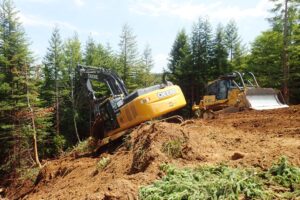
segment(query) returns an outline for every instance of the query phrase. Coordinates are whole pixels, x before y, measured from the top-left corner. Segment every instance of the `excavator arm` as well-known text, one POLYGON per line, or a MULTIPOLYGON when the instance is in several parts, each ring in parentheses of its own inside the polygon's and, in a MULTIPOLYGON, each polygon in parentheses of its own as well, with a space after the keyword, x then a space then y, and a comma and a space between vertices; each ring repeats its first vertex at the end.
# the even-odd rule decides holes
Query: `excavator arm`
POLYGON ((119 95, 127 96, 128 92, 126 87, 122 79, 114 72, 108 69, 100 67, 97 68, 88 66, 79 65, 78 64, 77 69, 80 75, 81 81, 85 84, 87 89, 91 94, 93 99, 95 99, 95 92, 92 87, 91 80, 94 80, 99 81, 105 83, 108 87, 113 97, 114 96, 121 96, 119 95))

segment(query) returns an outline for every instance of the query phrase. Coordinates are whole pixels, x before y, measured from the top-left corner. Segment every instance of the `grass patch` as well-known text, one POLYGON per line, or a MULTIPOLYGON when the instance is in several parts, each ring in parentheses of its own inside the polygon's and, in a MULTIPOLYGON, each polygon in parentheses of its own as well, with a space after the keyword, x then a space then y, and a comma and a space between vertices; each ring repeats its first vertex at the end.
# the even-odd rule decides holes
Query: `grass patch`
POLYGON ((272 166, 268 171, 261 171, 255 168, 247 169, 234 168, 223 165, 215 166, 203 166, 193 169, 187 168, 181 169, 165 164, 161 166, 161 170, 167 174, 160 180, 156 181, 150 185, 139 188, 139 198, 148 200, 161 199, 232 199, 236 200, 241 199, 295 199, 300 197, 300 168, 289 165, 286 158, 281 158, 277 163, 272 166))
POLYGON ((176 139, 163 143, 162 148, 162 152, 163 152, 169 156, 173 158, 178 158, 182 157, 182 148, 183 142, 179 139, 176 139))
POLYGON ((108 157, 103 157, 97 162, 96 167, 96 169, 99 171, 104 170, 102 169, 106 169, 105 168, 111 161, 112 160, 108 157))

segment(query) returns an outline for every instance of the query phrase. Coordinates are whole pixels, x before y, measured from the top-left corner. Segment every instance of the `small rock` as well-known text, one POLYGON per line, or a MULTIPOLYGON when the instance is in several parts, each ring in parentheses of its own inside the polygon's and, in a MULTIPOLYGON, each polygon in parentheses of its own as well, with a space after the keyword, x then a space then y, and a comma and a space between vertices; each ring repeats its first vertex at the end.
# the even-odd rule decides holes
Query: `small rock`
POLYGON ((232 160, 236 160, 244 158, 245 155, 241 153, 237 152, 235 152, 231 157, 232 160))

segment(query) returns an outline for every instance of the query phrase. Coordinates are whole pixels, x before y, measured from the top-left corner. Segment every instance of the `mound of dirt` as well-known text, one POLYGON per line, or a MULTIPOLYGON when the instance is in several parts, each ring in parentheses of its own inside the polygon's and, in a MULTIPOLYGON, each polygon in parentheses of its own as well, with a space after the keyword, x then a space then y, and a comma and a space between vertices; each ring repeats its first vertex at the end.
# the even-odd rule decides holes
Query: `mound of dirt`
MULTIPOLYGON (((137 199, 139 187, 162 177, 159 167, 164 163, 171 163, 180 167, 194 167, 198 165, 224 163, 231 166, 251 166, 263 168, 267 168, 282 155, 287 156, 294 165, 300 166, 300 106, 294 106, 287 109, 268 111, 249 111, 220 115, 215 120, 190 120, 180 124, 175 124, 163 122, 155 122, 151 124, 144 124, 136 128, 115 151, 108 153, 103 153, 96 157, 74 157, 70 156, 48 162, 41 171, 34 185, 23 199, 137 199), (99 169, 99 162, 104 158, 110 161, 99 169)), ((16 198, 19 194, 12 188, 9 193, 9 198, 16 198)))

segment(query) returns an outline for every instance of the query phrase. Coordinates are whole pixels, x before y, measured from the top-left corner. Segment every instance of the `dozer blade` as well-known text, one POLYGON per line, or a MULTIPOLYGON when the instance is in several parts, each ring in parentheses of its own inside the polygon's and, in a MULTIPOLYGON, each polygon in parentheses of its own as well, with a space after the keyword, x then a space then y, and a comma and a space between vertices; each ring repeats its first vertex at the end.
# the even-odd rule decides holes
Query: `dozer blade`
POLYGON ((249 104, 249 108, 256 110, 262 110, 275 109, 288 107, 289 106, 284 103, 283 102, 283 98, 280 98, 279 93, 274 90, 275 89, 269 88, 247 88, 247 90, 245 92, 245 97, 249 104))

